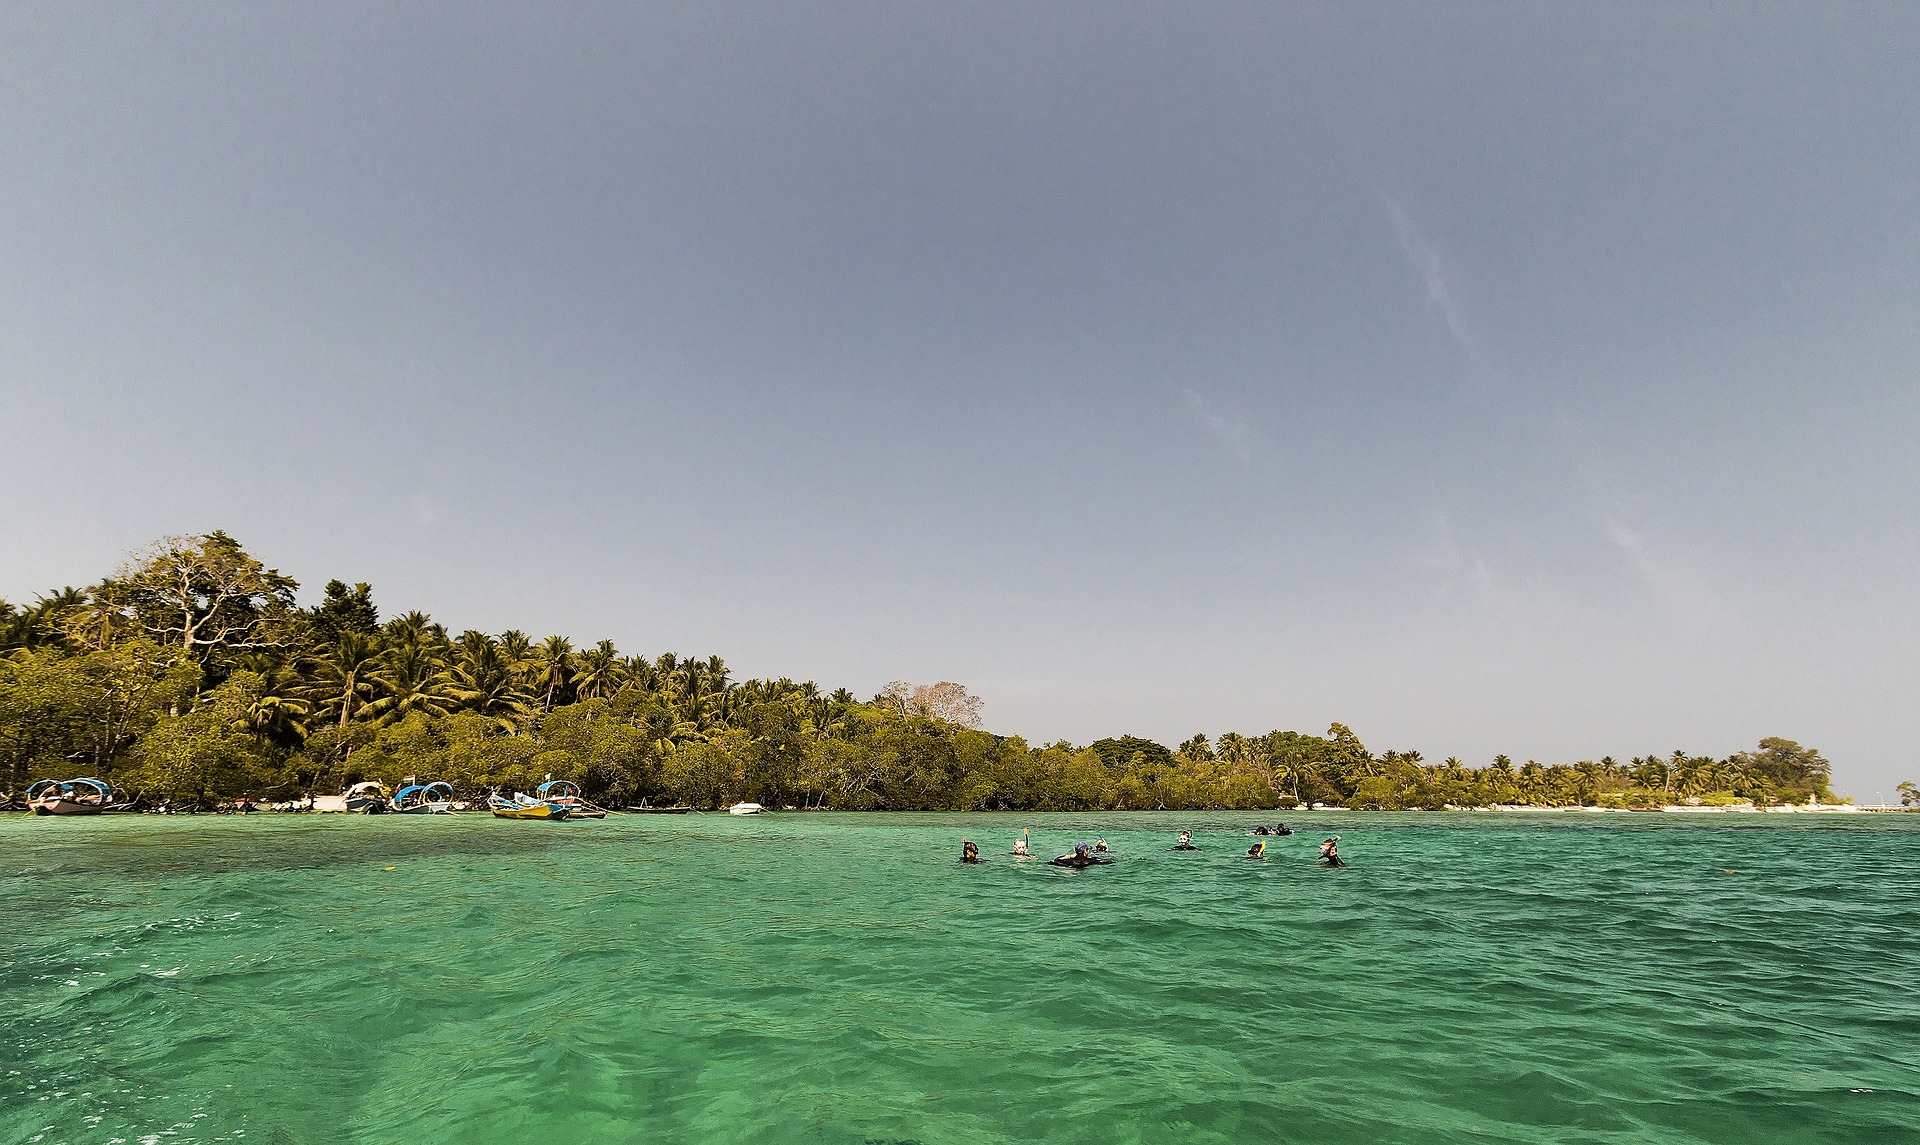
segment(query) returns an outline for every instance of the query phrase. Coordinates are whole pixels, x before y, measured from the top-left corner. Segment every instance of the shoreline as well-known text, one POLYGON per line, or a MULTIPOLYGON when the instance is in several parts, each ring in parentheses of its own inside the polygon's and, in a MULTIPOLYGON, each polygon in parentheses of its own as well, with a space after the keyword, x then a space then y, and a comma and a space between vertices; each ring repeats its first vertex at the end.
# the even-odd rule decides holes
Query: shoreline
MULTIPOLYGON (((1437 808, 1353 808, 1335 805, 1283 808, 1139 808, 978 810, 884 809, 857 811, 829 808, 769 808, 765 813, 785 815, 794 814, 981 814, 985 815, 1150 813, 1177 814, 1311 815, 1318 813, 1364 814, 1579 814, 1634 815, 1663 814, 1700 815, 1732 814, 1805 815, 1920 814, 1920 807, 1842 804, 1758 806, 1746 803, 1721 806, 1674 804, 1643 808, 1566 805, 1496 804, 1483 806, 1448 806, 1437 808)), ((243 815, 358 815, 341 809, 298 808, 261 803, 243 811, 229 807, 167 810, 129 807, 110 807, 97 814, 182 817, 243 815)), ((34 815, 27 807, 0 807, 0 815, 34 815)), ((453 809, 448 814, 486 813, 486 807, 466 806, 453 809)), ((725 815, 726 807, 710 809, 689 808, 691 814, 725 815)), ((647 812, 612 809, 612 815, 643 814, 647 812)), ((48 818, 92 818, 84 816, 49 816, 48 818)))

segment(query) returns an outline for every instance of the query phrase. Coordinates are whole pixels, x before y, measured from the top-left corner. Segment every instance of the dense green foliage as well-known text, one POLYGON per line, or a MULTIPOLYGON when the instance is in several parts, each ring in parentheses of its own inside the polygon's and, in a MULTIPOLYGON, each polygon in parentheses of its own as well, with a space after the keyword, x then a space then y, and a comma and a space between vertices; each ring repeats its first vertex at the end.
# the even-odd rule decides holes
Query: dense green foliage
POLYGON ((36 778, 93 774, 140 798, 204 803, 245 793, 261 798, 336 791, 359 779, 444 778, 465 793, 530 788, 546 777, 573 779, 601 801, 720 805, 741 798, 776 806, 888 809, 1268 808, 1318 802, 1376 809, 1504 804, 1653 806, 1685 798, 1777 802, 1827 798, 1828 764, 1817 752, 1777 738, 1723 760, 1685 754, 1548 766, 1425 764, 1417 751, 1371 753, 1350 729, 1335 723, 1323 737, 1287 731, 1191 738, 1176 750, 1133 736, 1039 746, 976 729, 979 701, 951 682, 918 689, 895 683, 870 700, 789 679, 735 681, 721 657, 622 656, 609 640, 581 649, 564 637, 448 631, 417 611, 381 623, 369 585, 330 581, 315 608, 296 608, 294 583, 220 533, 164 540, 92 589, 52 592, 24 609, 0 601, 0 787, 17 791, 36 778))

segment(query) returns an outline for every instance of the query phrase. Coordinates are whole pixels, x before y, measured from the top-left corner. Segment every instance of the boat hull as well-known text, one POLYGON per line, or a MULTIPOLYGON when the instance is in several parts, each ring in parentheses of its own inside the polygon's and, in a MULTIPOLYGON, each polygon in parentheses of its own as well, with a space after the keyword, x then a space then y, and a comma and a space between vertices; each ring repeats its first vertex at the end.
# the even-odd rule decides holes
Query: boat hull
POLYGON ((569 817, 567 809, 544 804, 535 806, 508 808, 495 807, 491 810, 496 818, 553 821, 560 821, 569 817))
POLYGON ((60 799, 38 801, 33 804, 33 814, 38 815, 92 815, 101 813, 105 808, 104 804, 83 803, 60 799))

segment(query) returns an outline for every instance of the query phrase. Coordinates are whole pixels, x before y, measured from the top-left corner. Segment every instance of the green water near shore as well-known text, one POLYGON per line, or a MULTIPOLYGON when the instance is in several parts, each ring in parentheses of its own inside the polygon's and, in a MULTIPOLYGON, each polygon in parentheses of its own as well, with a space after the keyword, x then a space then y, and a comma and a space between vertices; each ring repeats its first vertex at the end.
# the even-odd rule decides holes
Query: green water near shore
POLYGON ((30 1142, 492 1142, 787 1141, 837 1143, 1384 1141, 1920 1141, 1920 816, 1683 819, 1673 816, 1303 814, 1263 863, 1243 859, 1254 815, 1143 815, 640 817, 551 825, 468 815, 427 818, 337 816, 0 818, 0 1140, 30 1142), (1122 857, 1114 866, 1078 873, 1008 859, 1009 842, 1023 824, 1049 854, 1102 832, 1122 857), (1329 872, 1310 862, 1319 837, 1338 830, 1351 868, 1329 872), (988 865, 955 863, 962 834, 981 841, 988 865), (1167 849, 1181 825, 1198 830, 1201 853, 1167 849))

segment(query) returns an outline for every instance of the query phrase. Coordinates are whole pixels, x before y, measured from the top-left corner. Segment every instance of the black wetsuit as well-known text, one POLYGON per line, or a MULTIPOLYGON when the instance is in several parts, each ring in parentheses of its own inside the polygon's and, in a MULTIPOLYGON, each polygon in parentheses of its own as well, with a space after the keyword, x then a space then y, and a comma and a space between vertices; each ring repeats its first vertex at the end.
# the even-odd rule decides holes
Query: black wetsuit
POLYGON ((1172 849, 1180 851, 1197 851, 1199 848, 1191 843, 1181 843, 1174 845, 1172 849))
POLYGON ((1111 857, 1099 855, 1077 854, 1061 856, 1048 861, 1051 865, 1079 869, 1097 865, 1105 865, 1112 862, 1111 857))

